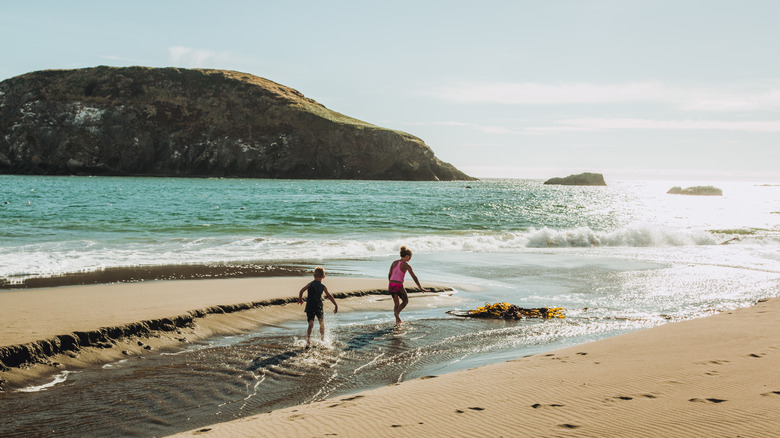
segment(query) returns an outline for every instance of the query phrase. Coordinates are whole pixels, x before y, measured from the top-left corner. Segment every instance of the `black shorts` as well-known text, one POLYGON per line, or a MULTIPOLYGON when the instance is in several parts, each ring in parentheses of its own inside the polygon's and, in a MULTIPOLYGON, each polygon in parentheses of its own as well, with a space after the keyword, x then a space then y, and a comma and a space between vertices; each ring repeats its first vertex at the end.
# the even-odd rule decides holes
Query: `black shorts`
POLYGON ((307 308, 306 312, 308 321, 313 321, 315 317, 319 319, 323 319, 323 313, 322 309, 312 310, 308 310, 307 308))

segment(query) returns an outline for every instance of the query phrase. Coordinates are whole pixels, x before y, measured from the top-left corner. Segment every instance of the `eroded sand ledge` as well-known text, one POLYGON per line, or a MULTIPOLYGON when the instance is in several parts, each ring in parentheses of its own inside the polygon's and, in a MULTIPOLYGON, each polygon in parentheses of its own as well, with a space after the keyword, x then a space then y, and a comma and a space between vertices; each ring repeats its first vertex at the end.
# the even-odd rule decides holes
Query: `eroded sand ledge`
POLYGON ((284 409, 190 431, 178 436, 234 437, 277 436, 328 436, 351 437, 380 436, 406 437, 429 436, 459 436, 698 437, 721 436, 761 437, 776 436, 780 428, 780 313, 780 298, 761 301, 754 306, 698 319, 669 324, 552 352, 432 378, 423 378, 356 394, 284 409))
MULTIPOLYGON (((220 334, 231 334, 293 318, 301 318, 301 308, 282 305, 297 302, 297 292, 312 278, 307 276, 208 280, 164 281, 35 289, 0 292, 0 386, 18 387, 46 375, 55 373, 64 367, 81 367, 109 362, 121 357, 146 353, 150 350, 171 348, 183 343, 220 334)), ((387 294, 385 279, 328 277, 325 282, 344 310, 367 305, 344 299, 387 294)), ((434 291, 439 292, 452 289, 425 284, 434 291)))

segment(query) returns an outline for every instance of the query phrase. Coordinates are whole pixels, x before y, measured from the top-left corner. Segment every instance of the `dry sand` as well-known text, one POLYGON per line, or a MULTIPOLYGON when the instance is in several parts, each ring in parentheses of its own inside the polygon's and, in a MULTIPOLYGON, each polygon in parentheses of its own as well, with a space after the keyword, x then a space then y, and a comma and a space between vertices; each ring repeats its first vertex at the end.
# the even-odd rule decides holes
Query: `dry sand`
MULTIPOLYGON (((170 317, 183 314, 189 311, 221 305, 230 305, 297 296, 299 291, 312 277, 281 277, 172 281, 153 281, 143 282, 0 291, 0 346, 26 343, 76 331, 88 331, 103 327, 111 327, 146 320, 170 317)), ((324 282, 332 293, 387 288, 386 280, 376 279, 337 277, 326 277, 324 282)))
POLYGON ((396 437, 447 436, 642 437, 647 436, 670 437, 780 437, 780 299, 772 299, 751 307, 699 319, 669 324, 531 357, 432 378, 425 378, 306 405, 293 407, 187 432, 179 436, 236 437, 313 437, 318 436, 361 437, 389 436, 396 437))

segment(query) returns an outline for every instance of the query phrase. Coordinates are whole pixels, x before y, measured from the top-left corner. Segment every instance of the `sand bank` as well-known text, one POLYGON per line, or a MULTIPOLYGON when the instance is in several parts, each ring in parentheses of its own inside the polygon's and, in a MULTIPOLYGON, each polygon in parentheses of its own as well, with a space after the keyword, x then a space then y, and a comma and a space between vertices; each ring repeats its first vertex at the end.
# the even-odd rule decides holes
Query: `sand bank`
POLYGON ((431 378, 425 378, 306 405, 293 407, 191 431, 179 436, 235 437, 240 436, 329 436, 352 437, 379 436, 581 436, 595 437, 680 436, 724 436, 757 437, 778 436, 780 424, 780 298, 759 302, 755 306, 699 319, 669 324, 624 335, 508 362, 431 378))
MULTIPOLYGON (((240 333, 267 324, 274 324, 287 319, 302 318, 302 308, 297 305, 280 305, 297 301, 299 291, 312 276, 145 282, 0 291, 0 372, 0 382, 17 386, 60 369, 106 363, 119 357, 144 353, 215 335, 240 333)), ((325 282, 331 292, 339 298, 386 293, 386 279, 327 277, 325 282)), ((341 310, 346 311, 352 307, 370 308, 375 299, 339 301, 341 310)), ((440 286, 426 283, 425 286, 443 290, 440 286)), ((392 304, 382 303, 383 308, 392 309, 392 304)), ((331 304, 325 302, 326 312, 331 304)))

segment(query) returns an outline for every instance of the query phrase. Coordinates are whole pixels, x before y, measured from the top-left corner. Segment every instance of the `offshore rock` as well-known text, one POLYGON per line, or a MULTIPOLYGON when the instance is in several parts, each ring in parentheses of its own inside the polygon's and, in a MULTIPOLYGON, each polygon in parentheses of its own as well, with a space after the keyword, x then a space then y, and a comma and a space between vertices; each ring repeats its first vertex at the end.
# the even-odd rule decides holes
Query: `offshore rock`
POLYGON ((598 173, 584 173, 580 174, 572 175, 562 178, 551 178, 543 183, 547 185, 574 185, 597 186, 605 186, 607 185, 602 174, 598 173))
POLYGON ((666 193, 669 194, 694 195, 695 196, 722 196, 722 189, 711 186, 695 186, 684 188, 684 189, 678 186, 674 186, 666 193))
POLYGON ((382 128, 330 110, 295 90, 262 78, 234 71, 143 67, 116 68, 102 67, 72 70, 49 70, 30 73, 0 82, 0 174, 181 176, 328 179, 453 180, 474 180, 450 164, 440 161, 422 140, 407 133, 382 128))

